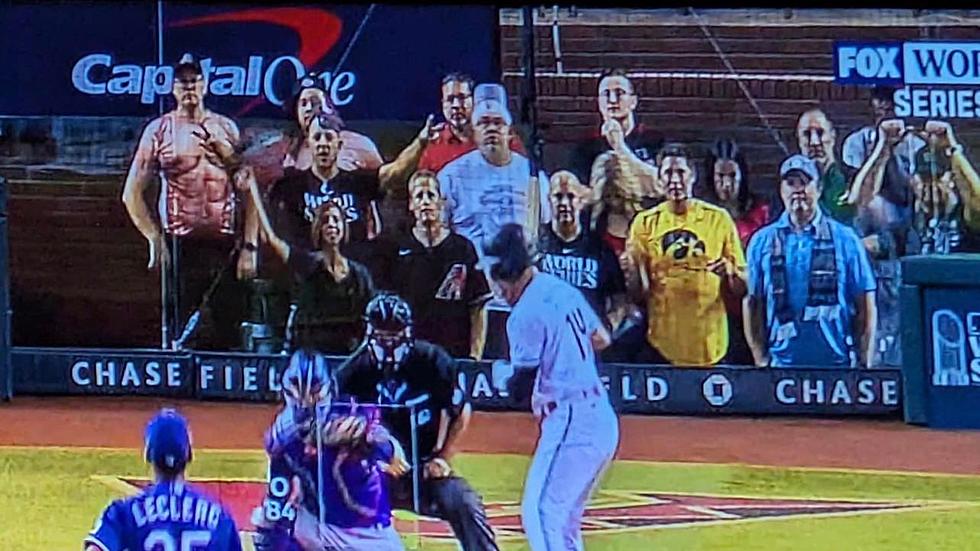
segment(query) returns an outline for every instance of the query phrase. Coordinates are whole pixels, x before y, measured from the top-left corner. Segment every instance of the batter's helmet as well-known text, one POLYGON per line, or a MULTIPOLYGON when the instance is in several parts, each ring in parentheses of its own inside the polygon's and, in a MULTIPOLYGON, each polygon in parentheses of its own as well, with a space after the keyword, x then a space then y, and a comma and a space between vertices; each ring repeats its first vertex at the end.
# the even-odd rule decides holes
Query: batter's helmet
POLYGON ((364 318, 366 325, 365 339, 372 354, 380 367, 397 367, 403 361, 414 344, 412 310, 408 303, 399 296, 392 293, 381 293, 373 298, 366 307, 364 318))
POLYGON ((186 419, 173 409, 164 408, 148 423, 145 433, 145 460, 164 472, 170 474, 176 474, 182 471, 192 458, 192 449, 190 433, 186 419))
POLYGON ((293 353, 290 359, 289 365, 282 377, 282 389, 287 403, 309 406, 332 399, 334 392, 334 383, 325 357, 311 350, 301 349, 293 353))
POLYGON ((534 265, 534 255, 533 246, 526 241, 524 234, 524 230, 521 225, 512 223, 504 225, 486 250, 486 259, 490 264, 490 274, 493 279, 510 282, 516 281, 526 269, 534 265))

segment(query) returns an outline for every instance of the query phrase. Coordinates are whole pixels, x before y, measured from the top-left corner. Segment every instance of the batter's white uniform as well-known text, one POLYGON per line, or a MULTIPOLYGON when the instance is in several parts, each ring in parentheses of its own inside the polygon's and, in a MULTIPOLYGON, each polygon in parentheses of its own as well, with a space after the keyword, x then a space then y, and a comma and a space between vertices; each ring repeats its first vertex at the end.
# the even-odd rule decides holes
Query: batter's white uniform
POLYGON ((533 412, 541 417, 539 440, 526 481, 522 503, 522 521, 532 551, 582 550, 581 519, 587 501, 614 455, 619 439, 618 420, 598 375, 591 336, 602 324, 579 290, 552 275, 536 271, 511 313, 507 323, 511 362, 517 368, 538 367, 531 401, 533 412))

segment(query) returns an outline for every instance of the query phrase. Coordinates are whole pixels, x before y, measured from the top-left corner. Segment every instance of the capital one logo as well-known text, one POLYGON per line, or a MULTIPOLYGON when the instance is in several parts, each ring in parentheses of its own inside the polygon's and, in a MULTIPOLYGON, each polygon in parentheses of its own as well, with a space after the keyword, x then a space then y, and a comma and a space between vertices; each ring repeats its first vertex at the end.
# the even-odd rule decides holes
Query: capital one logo
POLYGON ((902 69, 903 65, 902 54, 903 49, 901 43, 836 43, 834 59, 835 71, 835 81, 839 84, 882 83, 903 84, 902 69))
MULTIPOLYGON (((277 91, 276 82, 293 82, 322 60, 332 49, 340 38, 343 24, 340 18, 325 10, 314 8, 259 8, 203 16, 174 21, 167 26, 174 28, 212 26, 222 24, 263 23, 287 28, 295 33, 299 43, 296 54, 273 57, 255 53, 242 60, 240 65, 217 65, 209 58, 202 59, 201 64, 210 95, 250 96, 255 98, 237 114, 243 114, 261 103, 264 99, 277 106, 281 106, 285 100, 277 91)), ((165 61, 164 65, 140 65, 120 63, 109 53, 97 52, 82 56, 73 67, 71 78, 75 89, 89 95, 138 95, 142 104, 152 104, 158 96, 170 94, 173 86, 173 68, 165 61)), ((351 103, 356 79, 354 73, 347 71, 333 75, 328 72, 320 72, 317 76, 328 91, 334 104, 340 106, 351 103)))

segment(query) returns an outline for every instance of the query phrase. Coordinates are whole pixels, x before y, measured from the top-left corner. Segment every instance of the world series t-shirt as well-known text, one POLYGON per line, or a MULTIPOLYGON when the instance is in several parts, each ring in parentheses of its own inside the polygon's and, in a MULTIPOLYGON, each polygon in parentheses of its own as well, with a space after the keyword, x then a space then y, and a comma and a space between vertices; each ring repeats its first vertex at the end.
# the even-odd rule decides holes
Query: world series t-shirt
POLYGON ((348 239, 352 242, 362 242, 368 239, 368 224, 372 217, 372 201, 382 200, 384 195, 377 170, 364 170, 353 172, 342 171, 330 180, 323 181, 310 170, 299 171, 287 170, 285 177, 276 184, 268 199, 276 216, 276 232, 289 243, 308 249, 312 248, 311 228, 317 208, 328 201, 337 201, 345 212, 350 234, 348 239))
POLYGON ((542 254, 537 268, 558 278, 580 289, 601 320, 605 317, 607 297, 626 292, 623 274, 613 250, 601 240, 583 231, 573 241, 565 241, 556 234, 551 226, 546 226, 542 231, 538 249, 542 254))
POLYGON ((446 239, 434 247, 428 248, 412 235, 405 235, 400 239, 394 269, 397 292, 411 305, 414 314, 415 332, 418 337, 442 345, 455 357, 468 357, 470 352, 471 308, 492 297, 485 275, 477 266, 478 258, 475 248, 469 240, 452 232, 446 239))

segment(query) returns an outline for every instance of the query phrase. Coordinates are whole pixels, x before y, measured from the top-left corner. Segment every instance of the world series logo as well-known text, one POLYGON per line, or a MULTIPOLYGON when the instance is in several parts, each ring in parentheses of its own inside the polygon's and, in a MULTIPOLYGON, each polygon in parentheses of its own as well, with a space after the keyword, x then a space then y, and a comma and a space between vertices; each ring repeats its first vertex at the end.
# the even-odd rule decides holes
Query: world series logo
POLYGON ((931 329, 933 370, 932 379, 933 386, 961 386, 980 385, 980 312, 970 312, 965 317, 965 321, 955 312, 949 309, 940 309, 933 312, 931 329))
POLYGON ((897 117, 980 118, 980 65, 980 42, 948 42, 918 41, 896 42, 858 42, 842 41, 834 44, 834 82, 843 85, 881 85, 898 86, 893 97, 897 117))

